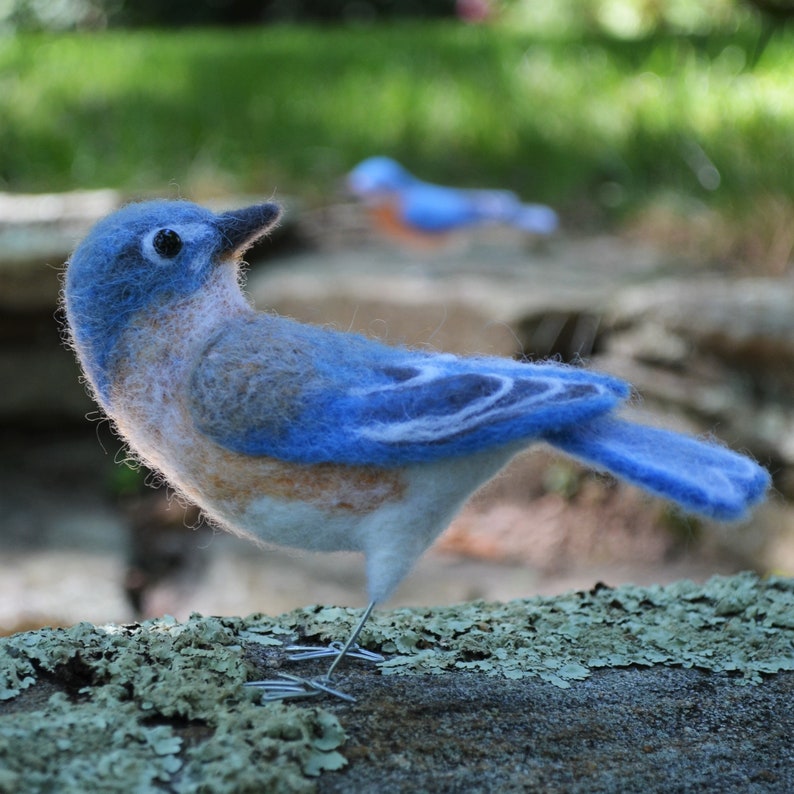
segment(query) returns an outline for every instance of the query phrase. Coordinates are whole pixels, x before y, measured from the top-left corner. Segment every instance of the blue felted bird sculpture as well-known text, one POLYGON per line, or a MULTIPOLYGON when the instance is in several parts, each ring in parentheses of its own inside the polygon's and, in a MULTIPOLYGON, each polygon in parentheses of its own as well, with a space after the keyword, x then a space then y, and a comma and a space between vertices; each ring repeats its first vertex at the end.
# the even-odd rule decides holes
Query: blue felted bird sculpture
POLYGON ((329 682, 338 662, 351 650, 373 606, 386 599, 474 490, 496 474, 516 453, 536 441, 542 441, 678 504, 685 510, 719 520, 741 519, 762 499, 769 484, 769 474, 750 459, 717 445, 623 420, 616 413, 631 393, 628 385, 609 376, 559 364, 518 362, 494 357, 464 357, 392 347, 358 335, 303 324, 252 308, 241 288, 241 254, 276 224, 280 209, 270 202, 218 215, 184 200, 130 204, 99 222, 72 254, 65 274, 64 301, 69 336, 93 395, 132 450, 218 525, 240 536, 304 549, 364 552, 371 603, 346 645, 331 652, 336 656, 325 678, 277 686, 271 697, 332 691, 329 682))
POLYGON ((404 236, 412 234, 432 237, 461 229, 491 224, 505 224, 531 234, 546 235, 553 233, 558 228, 558 216, 550 207, 539 204, 524 204, 514 193, 504 190, 480 190, 446 187, 425 182, 415 177, 396 161, 385 156, 375 156, 363 161, 350 171, 347 180, 351 192, 369 206, 383 227, 404 236))

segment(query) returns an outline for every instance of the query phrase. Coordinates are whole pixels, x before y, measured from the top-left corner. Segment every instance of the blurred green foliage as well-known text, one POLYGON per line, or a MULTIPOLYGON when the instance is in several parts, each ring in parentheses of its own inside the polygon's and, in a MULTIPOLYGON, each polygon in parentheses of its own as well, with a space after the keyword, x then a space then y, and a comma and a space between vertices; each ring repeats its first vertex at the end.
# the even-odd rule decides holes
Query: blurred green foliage
POLYGON ((349 167, 370 154, 391 154, 425 178, 452 183, 511 187, 527 198, 568 206, 584 201, 618 213, 663 192, 724 205, 753 201, 761 193, 794 199, 794 91, 794 30, 778 33, 751 69, 763 28, 758 18, 728 2, 561 2, 557 4, 512 3, 501 20, 486 26, 465 26, 455 21, 326 27, 278 26, 232 29, 152 30, 6 35, 0 42, 0 189, 32 191, 116 185, 132 191, 161 190, 173 181, 187 190, 198 184, 220 190, 297 193, 311 201, 325 196, 349 167))

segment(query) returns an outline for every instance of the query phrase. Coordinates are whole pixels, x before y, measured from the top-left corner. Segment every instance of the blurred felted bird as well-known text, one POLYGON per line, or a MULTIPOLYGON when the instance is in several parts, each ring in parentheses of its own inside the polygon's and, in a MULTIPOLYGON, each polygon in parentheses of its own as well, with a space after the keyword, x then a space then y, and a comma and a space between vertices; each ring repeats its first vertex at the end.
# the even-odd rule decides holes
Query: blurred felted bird
POLYGON ((347 176, 347 185, 352 194, 364 203, 378 227, 388 235, 408 242, 429 243, 453 232, 498 224, 510 226, 528 234, 546 236, 556 231, 559 224, 557 213, 547 205, 522 203, 516 194, 508 190, 462 189, 433 184, 420 180, 393 159, 385 156, 375 156, 364 160, 352 169, 347 176))

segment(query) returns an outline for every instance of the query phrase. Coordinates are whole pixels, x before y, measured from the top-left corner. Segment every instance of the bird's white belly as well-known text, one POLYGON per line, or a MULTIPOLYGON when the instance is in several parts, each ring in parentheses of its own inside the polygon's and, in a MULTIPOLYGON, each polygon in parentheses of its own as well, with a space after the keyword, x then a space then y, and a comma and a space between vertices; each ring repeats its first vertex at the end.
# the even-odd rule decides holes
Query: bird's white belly
POLYGON ((361 520, 360 516, 341 511, 331 512, 308 502, 275 498, 264 495, 255 497, 234 519, 235 523, 257 539, 263 542, 313 551, 364 551, 360 536, 357 530, 361 520))

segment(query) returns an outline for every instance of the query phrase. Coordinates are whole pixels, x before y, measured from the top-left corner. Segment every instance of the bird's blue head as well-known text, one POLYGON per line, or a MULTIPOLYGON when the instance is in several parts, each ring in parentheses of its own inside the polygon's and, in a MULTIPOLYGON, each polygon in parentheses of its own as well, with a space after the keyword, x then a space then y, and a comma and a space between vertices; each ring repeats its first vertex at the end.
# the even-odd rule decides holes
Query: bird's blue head
POLYGON ((216 266, 225 261, 237 260, 250 245, 275 225, 280 213, 278 205, 266 203, 219 214, 185 201, 152 201, 128 205, 99 221, 74 252, 67 266, 64 283, 64 302, 69 333, 83 365, 102 399, 108 396, 108 366, 117 342, 127 323, 141 310, 169 299, 187 297, 202 287, 216 266))
POLYGON ((393 159, 383 156, 375 156, 362 161, 349 172, 347 179, 349 187, 353 194, 362 198, 404 189, 420 182, 401 165, 393 159))

